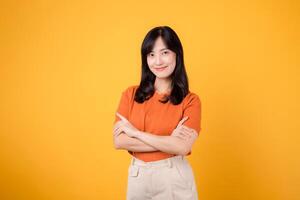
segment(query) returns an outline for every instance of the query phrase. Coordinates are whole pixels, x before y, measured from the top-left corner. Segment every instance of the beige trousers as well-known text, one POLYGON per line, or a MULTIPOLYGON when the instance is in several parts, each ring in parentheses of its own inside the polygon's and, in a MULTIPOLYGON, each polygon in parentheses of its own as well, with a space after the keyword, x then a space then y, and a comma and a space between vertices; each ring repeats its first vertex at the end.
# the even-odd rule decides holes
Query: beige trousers
POLYGON ((145 162, 134 157, 131 158, 131 163, 128 169, 127 200, 198 200, 198 196, 196 184, 194 177, 193 171, 187 159, 181 155, 157 161, 145 162))

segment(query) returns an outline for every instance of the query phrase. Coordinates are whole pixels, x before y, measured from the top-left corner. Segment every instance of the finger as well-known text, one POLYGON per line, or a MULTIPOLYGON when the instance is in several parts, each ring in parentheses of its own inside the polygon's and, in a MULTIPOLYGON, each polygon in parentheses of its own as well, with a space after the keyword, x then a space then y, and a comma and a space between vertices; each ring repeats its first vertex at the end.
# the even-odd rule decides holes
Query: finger
POLYGON ((189 138, 192 136, 193 132, 187 131, 189 130, 181 129, 179 130, 179 134, 184 135, 189 138))
POLYGON ((122 120, 120 120, 114 124, 113 129, 115 129, 115 128, 120 126, 120 125, 124 123, 122 120))
POLYGON ((186 138, 180 135, 176 135, 178 136, 174 136, 183 140, 186 140, 186 138))
POLYGON ((198 133, 197 135, 196 131, 191 131, 193 132, 187 132, 185 133, 189 135, 189 138, 197 138, 198 137, 198 133))
POLYGON ((120 127, 118 127, 114 129, 113 132, 116 133, 119 128, 120 127))
POLYGON ((179 123, 180 127, 189 117, 187 116, 182 119, 181 120, 179 123))
POLYGON ((189 132, 189 130, 182 125, 183 126, 179 126, 178 129, 179 132, 189 132))
POLYGON ((116 123, 113 129, 115 130, 124 124, 124 123, 121 119, 120 121, 116 123))
POLYGON ((186 130, 182 130, 181 132, 180 130, 180 134, 186 135, 188 136, 192 135, 190 134, 192 133, 186 130))
POLYGON ((191 134, 184 132, 180 132, 180 136, 181 135, 185 138, 187 139, 191 137, 191 134))
POLYGON ((174 133, 170 136, 177 137, 183 139, 184 139, 184 135, 180 134, 180 132, 176 132, 174 133))
POLYGON ((183 126, 184 130, 186 130, 191 134, 195 134, 196 133, 197 135, 197 131, 195 129, 191 128, 188 127, 183 125, 182 128, 183 126))
POLYGON ((116 124, 123 123, 125 122, 121 120, 118 120, 116 123, 116 124))
POLYGON ((115 128, 113 131, 114 135, 116 135, 119 129, 119 127, 115 128))
POLYGON ((180 138, 184 140, 187 140, 191 137, 187 134, 183 133, 179 133, 178 136, 180 138))
POLYGON ((116 138, 119 134, 120 135, 123 131, 122 130, 118 130, 115 135, 116 138))
POLYGON ((128 120, 123 116, 117 112, 116 115, 120 118, 122 118, 120 119, 126 122, 128 122, 128 120))
POLYGON ((177 138, 177 136, 181 137, 185 137, 183 138, 187 137, 187 134, 185 132, 187 131, 183 130, 182 131, 179 127, 179 129, 175 129, 172 133, 171 136, 176 136, 177 138))
POLYGON ((116 137, 116 136, 120 135, 123 131, 123 129, 122 128, 118 128, 115 132, 114 136, 116 137))
POLYGON ((182 125, 188 118, 188 116, 185 117, 181 120, 180 121, 177 126, 178 127, 182 125))
POLYGON ((194 131, 192 129, 186 126, 182 125, 181 128, 184 130, 191 132, 194 131))
POLYGON ((175 131, 173 131, 171 135, 171 136, 175 136, 179 135, 179 132, 175 131))
POLYGON ((182 127, 186 128, 184 129, 193 130, 191 128, 185 125, 182 125, 182 127))

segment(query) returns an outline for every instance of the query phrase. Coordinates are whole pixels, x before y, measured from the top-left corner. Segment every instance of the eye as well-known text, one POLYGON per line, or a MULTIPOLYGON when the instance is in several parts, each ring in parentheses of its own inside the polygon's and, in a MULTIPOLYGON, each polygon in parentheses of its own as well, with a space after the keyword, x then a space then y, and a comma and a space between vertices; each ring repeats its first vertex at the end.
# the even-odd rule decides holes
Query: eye
POLYGON ((148 56, 152 57, 154 54, 153 53, 149 53, 148 56))
POLYGON ((168 54, 169 52, 168 51, 164 51, 163 54, 168 54))

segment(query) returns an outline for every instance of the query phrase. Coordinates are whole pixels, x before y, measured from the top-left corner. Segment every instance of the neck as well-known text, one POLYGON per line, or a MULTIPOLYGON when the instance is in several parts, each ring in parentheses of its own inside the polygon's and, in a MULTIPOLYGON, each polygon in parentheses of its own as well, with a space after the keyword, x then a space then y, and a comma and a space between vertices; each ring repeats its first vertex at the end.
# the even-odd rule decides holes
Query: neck
POLYGON ((156 91, 160 93, 166 93, 170 91, 171 89, 171 79, 169 78, 162 78, 164 79, 158 78, 156 77, 154 86, 156 91))

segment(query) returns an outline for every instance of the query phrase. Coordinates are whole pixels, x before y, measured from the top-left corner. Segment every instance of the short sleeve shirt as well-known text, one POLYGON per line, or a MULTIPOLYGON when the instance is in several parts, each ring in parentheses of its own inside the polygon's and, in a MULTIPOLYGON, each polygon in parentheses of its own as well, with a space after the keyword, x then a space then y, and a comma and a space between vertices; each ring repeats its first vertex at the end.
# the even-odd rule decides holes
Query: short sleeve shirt
MULTIPOLYGON (((135 85, 127 88, 122 92, 121 98, 118 105, 117 112, 127 118, 131 124, 141 131, 147 132, 155 135, 166 136, 171 135, 173 131, 176 127, 181 119, 188 116, 188 119, 182 124, 195 130, 199 134, 201 130, 201 103, 200 99, 197 94, 190 92, 187 94, 180 104, 174 106, 170 101, 164 104, 158 101, 163 98, 165 94, 161 94, 155 91, 152 97, 142 103, 139 103, 134 100, 135 93, 139 85, 135 85)), ((175 155, 159 151, 149 152, 135 152, 127 151, 132 155, 139 159, 147 162, 159 160, 171 157, 175 155)), ((114 124, 121 119, 117 116, 115 116, 114 124)), ((190 155, 191 151, 187 154, 190 155)))

